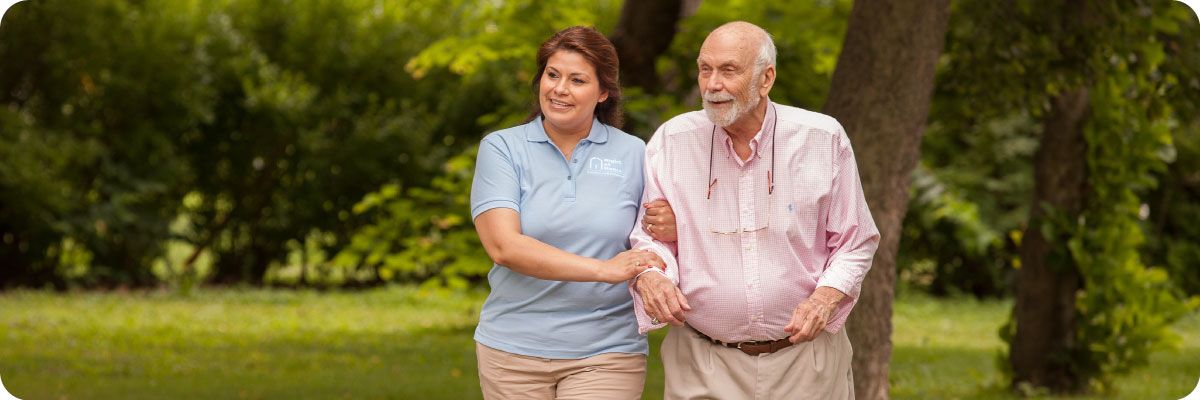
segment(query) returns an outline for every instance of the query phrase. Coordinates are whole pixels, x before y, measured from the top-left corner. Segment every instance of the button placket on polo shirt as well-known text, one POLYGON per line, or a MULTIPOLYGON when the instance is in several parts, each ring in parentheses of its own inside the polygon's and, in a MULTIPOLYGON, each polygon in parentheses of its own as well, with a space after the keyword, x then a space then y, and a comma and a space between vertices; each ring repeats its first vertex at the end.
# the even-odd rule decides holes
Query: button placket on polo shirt
POLYGON ((573 202, 576 200, 577 188, 578 182, 581 178, 585 163, 579 161, 587 156, 584 154, 590 147, 590 142, 586 140, 582 140, 572 152, 571 160, 568 162, 564 155, 559 150, 560 158, 563 159, 567 174, 566 181, 563 186, 562 195, 564 201, 573 202))

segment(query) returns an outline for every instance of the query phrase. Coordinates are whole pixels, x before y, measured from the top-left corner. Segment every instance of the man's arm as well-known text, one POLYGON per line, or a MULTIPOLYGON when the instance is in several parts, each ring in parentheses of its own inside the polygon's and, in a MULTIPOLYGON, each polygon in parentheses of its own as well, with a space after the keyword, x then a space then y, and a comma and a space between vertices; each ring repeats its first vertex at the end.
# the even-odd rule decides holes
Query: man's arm
MULTIPOLYGON (((642 229, 634 228, 630 235, 631 246, 635 249, 650 251, 656 254, 663 260, 665 267, 663 271, 654 270, 641 273, 630 282, 630 292, 632 296, 640 333, 659 328, 668 323, 680 326, 684 321, 684 311, 691 310, 685 298, 678 289, 679 271, 674 243, 664 243, 653 238, 642 229)), ((644 163, 644 190, 642 200, 645 203, 667 198, 660 177, 664 171, 664 159, 662 151, 665 138, 665 127, 660 127, 647 145, 644 163)), ((644 206, 639 212, 637 226, 645 226, 646 210, 644 206)))
POLYGON ((834 178, 831 186, 830 207, 826 217, 826 244, 830 252, 823 274, 819 277, 817 287, 812 296, 797 307, 791 322, 785 329, 791 336, 792 342, 812 340, 822 329, 833 333, 840 330, 859 296, 862 282, 870 268, 880 237, 864 196, 855 158, 849 140, 844 131, 839 126, 834 141, 834 178))

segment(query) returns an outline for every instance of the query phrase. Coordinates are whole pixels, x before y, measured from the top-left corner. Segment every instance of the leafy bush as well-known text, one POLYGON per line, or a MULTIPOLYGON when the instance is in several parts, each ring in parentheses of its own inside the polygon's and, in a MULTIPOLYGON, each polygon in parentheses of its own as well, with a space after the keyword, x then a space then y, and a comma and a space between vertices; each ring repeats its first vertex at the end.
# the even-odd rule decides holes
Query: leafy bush
POLYGON ((397 184, 384 185, 381 189, 365 196, 353 209, 356 214, 369 216, 370 223, 358 230, 351 238, 349 244, 333 259, 333 264, 377 271, 378 277, 385 281, 424 281, 428 284, 464 289, 473 281, 477 283, 484 279, 492 267, 492 263, 483 248, 471 222, 470 209, 470 192, 477 147, 473 147, 451 159, 443 165, 442 175, 435 178, 429 188, 415 187, 405 191, 397 184))

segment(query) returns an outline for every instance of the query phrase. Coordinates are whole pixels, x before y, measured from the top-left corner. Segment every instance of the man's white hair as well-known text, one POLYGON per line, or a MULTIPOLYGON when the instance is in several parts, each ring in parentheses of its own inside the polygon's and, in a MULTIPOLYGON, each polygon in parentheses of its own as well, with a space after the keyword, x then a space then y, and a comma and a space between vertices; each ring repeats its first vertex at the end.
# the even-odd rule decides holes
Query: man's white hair
POLYGON ((776 65, 776 59, 777 51, 771 34, 764 29, 754 24, 743 21, 734 21, 722 25, 714 30, 712 34, 724 31, 732 31, 739 35, 753 37, 757 36, 759 42, 759 50, 755 60, 753 70, 755 75, 761 75, 767 67, 776 65))
POLYGON ((770 33, 759 27, 755 26, 761 32, 762 36, 759 52, 755 61, 755 75, 759 75, 765 70, 767 66, 772 66, 776 65, 777 50, 770 33))

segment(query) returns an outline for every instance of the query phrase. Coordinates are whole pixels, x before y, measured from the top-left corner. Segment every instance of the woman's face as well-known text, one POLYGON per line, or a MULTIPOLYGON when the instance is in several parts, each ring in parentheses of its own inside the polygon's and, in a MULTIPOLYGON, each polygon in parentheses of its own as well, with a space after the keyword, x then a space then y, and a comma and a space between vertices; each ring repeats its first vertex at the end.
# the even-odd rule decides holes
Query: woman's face
POLYGON ((541 77, 539 89, 539 103, 545 122, 562 133, 575 133, 581 130, 590 129, 597 104, 607 99, 607 91, 602 91, 594 68, 581 54, 571 51, 560 50, 550 56, 541 77))

